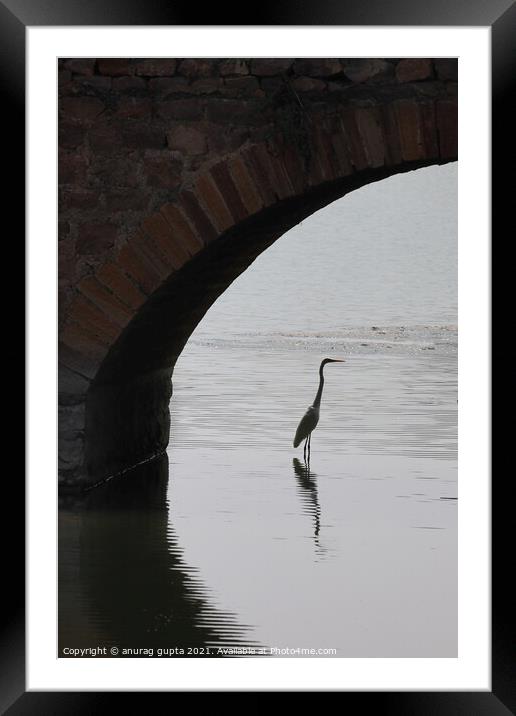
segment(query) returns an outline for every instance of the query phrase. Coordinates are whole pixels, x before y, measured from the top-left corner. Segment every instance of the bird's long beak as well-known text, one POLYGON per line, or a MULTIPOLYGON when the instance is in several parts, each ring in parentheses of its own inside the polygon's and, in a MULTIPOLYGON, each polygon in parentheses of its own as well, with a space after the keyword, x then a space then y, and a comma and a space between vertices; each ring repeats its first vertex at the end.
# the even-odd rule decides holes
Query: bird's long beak
POLYGON ((334 362, 347 362, 343 359, 328 359, 329 361, 334 362))

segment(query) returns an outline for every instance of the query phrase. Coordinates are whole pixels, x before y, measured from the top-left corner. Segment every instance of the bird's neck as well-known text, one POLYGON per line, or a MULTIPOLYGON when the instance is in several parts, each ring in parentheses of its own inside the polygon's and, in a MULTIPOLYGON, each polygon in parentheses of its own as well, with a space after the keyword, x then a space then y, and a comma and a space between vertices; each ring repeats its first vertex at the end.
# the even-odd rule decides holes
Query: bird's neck
POLYGON ((318 390, 313 404, 313 407, 319 408, 322 396, 324 381, 323 371, 323 367, 322 364, 319 371, 320 379, 318 390))

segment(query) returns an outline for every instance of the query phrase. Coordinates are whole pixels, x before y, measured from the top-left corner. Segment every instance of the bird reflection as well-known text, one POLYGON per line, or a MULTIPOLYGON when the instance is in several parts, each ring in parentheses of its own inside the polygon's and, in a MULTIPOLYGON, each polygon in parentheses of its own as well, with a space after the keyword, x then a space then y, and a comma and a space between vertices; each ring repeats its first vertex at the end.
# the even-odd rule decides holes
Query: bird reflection
POLYGON ((310 471, 309 463, 301 463, 298 458, 293 458, 293 464, 294 470, 299 487, 304 510, 313 520, 314 524, 314 536, 316 544, 319 545, 320 521, 320 507, 318 497, 318 493, 315 473, 310 471))

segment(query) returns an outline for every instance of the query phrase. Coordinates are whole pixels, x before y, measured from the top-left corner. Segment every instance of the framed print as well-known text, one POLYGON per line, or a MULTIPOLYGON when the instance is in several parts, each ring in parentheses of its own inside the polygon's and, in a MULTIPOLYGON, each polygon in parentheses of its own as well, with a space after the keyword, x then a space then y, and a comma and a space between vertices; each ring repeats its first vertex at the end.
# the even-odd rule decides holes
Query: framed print
MULTIPOLYGON (((266 26, 187 25, 158 7, 154 12, 115 7, 75 14, 72 5, 39 17, 37 8, 2 7, 11 71, 5 80, 12 106, 12 136, 20 136, 24 72, 26 77, 27 171, 28 382, 26 635, 22 627, 21 579, 17 579, 5 632, 5 708, 8 714, 100 712, 130 691, 129 698, 173 698, 173 691, 336 691, 394 713, 507 713, 514 705, 510 610, 504 597, 505 521, 494 522, 491 600, 490 502, 507 504, 506 484, 490 483, 489 305, 490 128, 495 152, 511 148, 507 101, 515 58, 505 53, 516 21, 513 6, 420 16, 393 8, 391 18, 350 8, 347 16, 273 17, 266 26)), ((493 206, 501 218, 508 205, 493 194, 493 206)))

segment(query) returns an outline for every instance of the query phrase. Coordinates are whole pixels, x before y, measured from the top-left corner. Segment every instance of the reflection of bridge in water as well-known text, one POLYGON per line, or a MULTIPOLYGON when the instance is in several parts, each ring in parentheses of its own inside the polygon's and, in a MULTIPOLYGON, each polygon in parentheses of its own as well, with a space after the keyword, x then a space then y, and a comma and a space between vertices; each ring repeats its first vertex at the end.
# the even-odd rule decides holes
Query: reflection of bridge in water
POLYGON ((200 649, 214 648, 211 655, 218 656, 217 647, 233 647, 258 646, 247 638, 251 629, 238 624, 233 615, 224 613, 210 602, 210 593, 203 585, 195 570, 184 563, 180 547, 169 521, 169 507, 167 499, 168 458, 165 454, 159 459, 135 469, 120 479, 114 479, 91 491, 81 501, 62 506, 60 510, 59 541, 59 655, 63 657, 62 648, 71 646, 82 648, 104 646, 117 647, 121 657, 123 649, 135 650, 152 648, 156 657, 156 649, 200 649))

